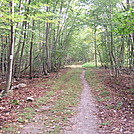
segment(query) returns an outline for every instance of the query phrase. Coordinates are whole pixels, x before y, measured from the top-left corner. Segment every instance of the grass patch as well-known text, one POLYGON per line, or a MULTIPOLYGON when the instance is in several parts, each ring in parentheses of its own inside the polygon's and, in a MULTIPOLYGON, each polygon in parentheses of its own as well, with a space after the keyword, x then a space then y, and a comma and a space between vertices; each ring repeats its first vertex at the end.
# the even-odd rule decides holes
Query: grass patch
POLYGON ((111 97, 105 97, 104 100, 111 100, 111 97))
POLYGON ((122 107, 123 103, 121 101, 116 104, 118 105, 112 105, 106 106, 106 109, 114 109, 118 110, 122 107))
MULTIPOLYGON (((85 63, 81 66, 84 68, 95 68, 96 67, 95 63, 91 62, 90 63, 88 62, 86 63, 85 63)), ((101 66, 100 65, 100 63, 99 63, 97 67, 101 66)))
POLYGON ((100 125, 106 126, 110 124, 112 122, 110 121, 106 121, 108 122, 104 122, 100 125))
POLYGON ((11 100, 11 104, 16 105, 20 105, 20 101, 18 100, 11 100))
POLYGON ((48 94, 45 96, 49 97, 53 97, 55 94, 56 93, 52 90, 46 93, 48 94))
POLYGON ((113 105, 109 105, 104 108, 108 109, 113 109, 117 106, 113 105))
POLYGON ((4 132, 4 134, 9 134, 9 131, 11 133, 15 133, 16 131, 16 129, 14 125, 10 125, 8 126, 8 125, 3 128, 2 129, 4 132))
POLYGON ((36 111, 35 113, 35 111, 32 107, 28 107, 23 110, 26 111, 18 114, 18 119, 16 119, 20 122, 27 122, 34 117, 37 113, 36 111))
POLYGON ((102 87, 104 88, 100 88, 97 90, 103 91, 107 89, 106 87, 102 87))
POLYGON ((102 101, 106 101, 111 100, 111 97, 103 97, 105 98, 96 97, 97 100, 101 102, 102 101))
POLYGON ((29 112, 24 112, 19 114, 20 118, 23 118, 23 120, 28 119, 32 119, 35 114, 37 113, 33 111, 32 112, 28 111, 29 112))
POLYGON ((45 96, 43 97, 38 99, 37 102, 38 107, 39 105, 43 105, 44 104, 48 102, 46 101, 50 100, 45 96))
POLYGON ((134 87, 133 89, 128 89, 133 92, 134 92, 134 87))
POLYGON ((123 103, 124 102, 119 101, 121 102, 118 102, 117 106, 116 104, 116 110, 118 110, 122 107, 123 103))
POLYGON ((102 96, 106 96, 110 95, 110 92, 108 91, 104 91, 99 94, 102 96))
POLYGON ((96 72, 92 70, 94 69, 89 68, 91 69, 87 69, 86 72, 85 77, 86 75, 86 80, 87 80, 91 87, 97 91, 102 90, 106 90, 106 87, 101 83, 100 79, 97 79, 96 72))
POLYGON ((95 65, 91 63, 86 63, 81 66, 84 68, 96 67, 95 66, 95 65))
POLYGON ((33 111, 35 110, 31 107, 27 107, 26 109, 25 107, 25 111, 33 111))

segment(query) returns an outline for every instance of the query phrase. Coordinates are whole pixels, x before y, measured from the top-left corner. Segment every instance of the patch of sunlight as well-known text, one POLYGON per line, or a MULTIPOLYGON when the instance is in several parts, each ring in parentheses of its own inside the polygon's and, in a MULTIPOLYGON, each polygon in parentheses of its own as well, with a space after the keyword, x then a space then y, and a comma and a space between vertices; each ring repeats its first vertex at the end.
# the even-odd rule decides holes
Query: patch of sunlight
POLYGON ((64 67, 75 68, 82 68, 82 65, 67 65, 64 67))

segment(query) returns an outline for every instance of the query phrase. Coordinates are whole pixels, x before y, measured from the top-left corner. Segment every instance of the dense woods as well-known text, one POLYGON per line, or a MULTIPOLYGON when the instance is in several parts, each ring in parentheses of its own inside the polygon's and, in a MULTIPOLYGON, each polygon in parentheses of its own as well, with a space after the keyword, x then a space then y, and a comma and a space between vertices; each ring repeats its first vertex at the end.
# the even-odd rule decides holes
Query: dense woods
POLYGON ((4 94, 8 92, 11 87, 12 78, 19 79, 23 73, 28 74, 29 78, 35 77, 41 75, 46 75, 49 73, 60 70, 59 68, 67 64, 81 63, 88 62, 94 62, 95 66, 101 65, 103 67, 112 69, 112 75, 118 76, 120 73, 120 71, 125 71, 129 74, 131 74, 134 68, 134 8, 134 1, 132 0, 120 1, 122 0, 109 0, 107 1, 101 0, 32 0, 1 0, 0 5, 0 70, 1 78, 4 79, 6 78, 6 86, 4 92, 4 94))

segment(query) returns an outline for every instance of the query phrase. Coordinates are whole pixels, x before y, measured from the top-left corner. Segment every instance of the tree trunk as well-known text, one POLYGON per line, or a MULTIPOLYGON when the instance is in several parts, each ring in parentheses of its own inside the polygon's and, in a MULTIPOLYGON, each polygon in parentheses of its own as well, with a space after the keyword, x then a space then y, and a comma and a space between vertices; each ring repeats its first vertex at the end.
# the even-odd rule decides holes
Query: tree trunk
POLYGON ((101 64, 101 68, 102 67, 104 66, 102 60, 101 54, 99 49, 98 47, 98 52, 101 64))
POLYGON ((131 74, 133 63, 134 65, 133 61, 134 63, 134 57, 133 59, 134 55, 134 51, 133 42, 131 37, 133 36, 129 35, 129 71, 131 74))
POLYGON ((121 37, 122 41, 121 51, 120 58, 120 69, 121 69, 124 63, 124 54, 125 48, 124 39, 124 35, 122 35, 122 39, 121 37))
POLYGON ((2 41, 2 44, 1 51, 2 49, 1 54, 1 64, 2 76, 2 80, 4 78, 5 74, 5 46, 4 37, 0 38, 2 39, 1 43, 2 41))
MULTIPOLYGON (((6 87, 3 93, 3 95, 7 94, 8 93, 11 86, 12 72, 13 59, 14 53, 14 34, 15 30, 14 29, 14 24, 12 19, 11 22, 11 40, 10 49, 10 53, 8 61, 8 70, 6 78, 6 87)), ((13 18, 14 16, 14 0, 11 0, 11 12, 13 18)))
MULTIPOLYGON (((45 55, 46 50, 45 52, 46 47, 45 49, 45 43, 43 41, 43 48, 41 58, 42 66, 42 70, 44 75, 47 75, 46 63, 45 58, 46 60, 45 55)), ((44 37, 45 33, 43 33, 43 38, 46 38, 44 37)), ((45 31, 45 30, 44 29, 44 31, 45 31)))
MULTIPOLYGON (((46 52, 46 62, 47 72, 50 73, 50 64, 49 53, 49 49, 48 45, 49 41, 49 24, 50 23, 46 22, 46 46, 45 44, 46 52)), ((46 12, 49 12, 49 7, 47 7, 46 12)))
POLYGON ((94 38, 94 43, 95 55, 94 54, 95 60, 95 65, 97 68, 97 50, 96 37, 96 28, 95 31, 94 36, 95 40, 94 38))
MULTIPOLYGON (((32 57, 33 45, 34 33, 32 32, 31 42, 30 49, 30 57, 29 62, 30 68, 29 75, 29 79, 32 79, 32 57)), ((33 22, 33 26, 32 31, 34 28, 34 19, 33 22)))

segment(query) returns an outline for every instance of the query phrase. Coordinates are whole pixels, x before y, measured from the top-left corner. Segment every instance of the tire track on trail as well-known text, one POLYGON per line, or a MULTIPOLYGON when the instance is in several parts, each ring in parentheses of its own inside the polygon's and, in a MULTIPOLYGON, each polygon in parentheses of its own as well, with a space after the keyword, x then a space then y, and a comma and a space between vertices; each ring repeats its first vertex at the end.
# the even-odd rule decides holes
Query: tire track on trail
POLYGON ((65 134, 98 134, 98 120, 96 114, 98 112, 96 107, 95 104, 95 100, 93 96, 92 97, 91 89, 87 82, 85 78, 85 71, 84 69, 81 75, 81 79, 83 86, 83 91, 82 91, 80 103, 77 109, 77 115, 70 119, 71 124, 70 126, 72 127, 66 127, 64 133, 65 134))

